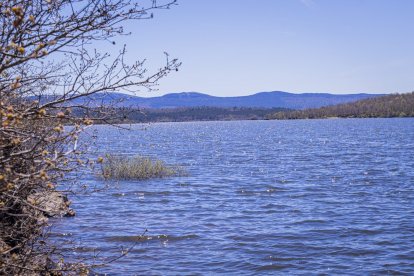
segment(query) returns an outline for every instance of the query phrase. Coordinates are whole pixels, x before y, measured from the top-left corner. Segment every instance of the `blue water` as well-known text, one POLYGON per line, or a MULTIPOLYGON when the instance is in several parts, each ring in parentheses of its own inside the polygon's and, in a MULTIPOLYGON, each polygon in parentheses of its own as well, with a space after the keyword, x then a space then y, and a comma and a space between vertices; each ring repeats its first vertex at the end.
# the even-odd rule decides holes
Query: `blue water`
MULTIPOLYGON (((122 247, 126 248, 136 244, 128 255, 94 271, 114 275, 167 275, 224 274, 228 275, 343 274, 353 275, 370 274, 414 274, 414 119, 343 119, 337 120, 259 121, 168 123, 145 125, 133 125, 128 132, 105 126, 96 126, 98 155, 106 153, 153 156, 172 164, 179 164, 187 169, 189 176, 143 181, 121 181, 110 188, 92 195, 71 197, 78 216, 57 221, 53 230, 57 241, 63 236, 74 241, 73 245, 65 245, 67 258, 82 257, 90 258, 99 251, 97 262, 118 256, 122 247), (143 239, 138 238, 145 230, 149 230, 143 239)), ((100 187, 106 183, 94 175, 84 175, 80 182, 100 187)))

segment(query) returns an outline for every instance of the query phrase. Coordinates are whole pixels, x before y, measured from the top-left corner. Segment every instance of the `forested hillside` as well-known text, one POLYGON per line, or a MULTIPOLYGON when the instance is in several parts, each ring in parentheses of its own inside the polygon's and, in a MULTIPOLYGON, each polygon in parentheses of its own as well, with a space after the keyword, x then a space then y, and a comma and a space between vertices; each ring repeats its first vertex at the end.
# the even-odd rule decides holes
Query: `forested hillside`
POLYGON ((303 110, 287 111, 277 112, 268 116, 268 119, 302 119, 325 118, 335 117, 348 118, 392 117, 414 117, 414 92, 401 94, 394 94, 378 97, 360 100, 355 102, 335 105, 318 108, 307 109, 303 110))
MULTIPOLYGON (((180 108, 150 109, 122 108, 116 108, 110 112, 118 114, 109 120, 96 120, 96 123, 137 123, 160 122, 173 122, 196 121, 217 121, 240 120, 263 120, 270 114, 282 111, 289 111, 289 109, 283 108, 274 108, 270 109, 262 108, 253 108, 235 107, 231 108, 213 107, 185 107, 180 108)), ((82 109, 74 110, 75 114, 80 117, 85 116, 82 109)))

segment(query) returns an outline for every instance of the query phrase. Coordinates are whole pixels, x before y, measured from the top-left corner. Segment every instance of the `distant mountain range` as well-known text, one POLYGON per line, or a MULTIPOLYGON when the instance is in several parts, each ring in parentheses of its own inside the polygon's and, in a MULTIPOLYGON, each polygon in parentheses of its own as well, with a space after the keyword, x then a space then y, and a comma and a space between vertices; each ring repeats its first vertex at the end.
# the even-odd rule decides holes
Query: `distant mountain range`
POLYGON ((87 99, 78 99, 75 103, 82 104, 88 101, 88 105, 96 106, 101 105, 108 105, 111 103, 118 107, 133 107, 158 109, 163 108, 196 107, 240 107, 263 108, 282 108, 297 109, 316 108, 324 106, 346 103, 368 98, 381 96, 384 94, 368 94, 364 93, 356 94, 346 94, 340 95, 325 93, 309 93, 297 94, 278 91, 272 92, 262 92, 247 96, 229 97, 217 97, 195 92, 191 92, 173 93, 158 97, 150 97, 148 98, 118 93, 95 94, 87 99))

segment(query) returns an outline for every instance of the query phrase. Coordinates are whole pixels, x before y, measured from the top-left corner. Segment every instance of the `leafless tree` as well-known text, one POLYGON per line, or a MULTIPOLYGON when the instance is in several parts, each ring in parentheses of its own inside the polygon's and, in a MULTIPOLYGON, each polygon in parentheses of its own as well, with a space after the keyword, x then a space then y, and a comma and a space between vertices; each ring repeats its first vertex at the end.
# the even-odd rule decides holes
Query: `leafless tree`
MULTIPOLYGON (((180 66, 179 62, 166 56, 166 63, 156 72, 147 72, 143 60, 130 64, 125 61, 126 47, 121 48, 115 57, 105 52, 101 53, 94 49, 95 40, 110 43, 118 36, 125 34, 122 23, 128 20, 143 20, 152 18, 152 11, 156 9, 169 9, 176 1, 169 0, 165 2, 153 1, 109 0, 0 0, 0 186, 0 275, 59 274, 72 271, 77 274, 86 273, 87 267, 81 264, 66 264, 62 261, 59 265, 48 266, 46 261, 53 251, 42 239, 42 231, 47 222, 44 216, 49 195, 59 189, 58 185, 67 173, 81 166, 92 165, 103 160, 90 160, 83 156, 82 148, 78 141, 79 134, 87 127, 93 124, 94 118, 88 116, 88 110, 91 106, 87 99, 95 94, 118 91, 135 91, 143 88, 150 89, 163 77, 180 66), (82 116, 74 115, 74 110, 83 110, 82 116)), ((104 109, 98 113, 94 105, 94 116, 104 119, 111 115, 104 109)))

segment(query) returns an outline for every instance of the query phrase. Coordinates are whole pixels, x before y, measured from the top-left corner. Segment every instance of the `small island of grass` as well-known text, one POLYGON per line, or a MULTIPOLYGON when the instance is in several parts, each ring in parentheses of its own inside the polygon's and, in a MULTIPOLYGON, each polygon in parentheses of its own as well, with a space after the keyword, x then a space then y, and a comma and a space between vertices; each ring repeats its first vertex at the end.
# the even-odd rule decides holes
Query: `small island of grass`
POLYGON ((142 180, 154 178, 160 178, 176 176, 183 176, 187 174, 182 167, 176 166, 171 166, 160 160, 153 159, 148 157, 138 156, 129 157, 125 156, 107 155, 102 164, 102 174, 105 179, 124 180, 142 180))

